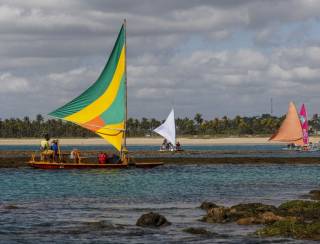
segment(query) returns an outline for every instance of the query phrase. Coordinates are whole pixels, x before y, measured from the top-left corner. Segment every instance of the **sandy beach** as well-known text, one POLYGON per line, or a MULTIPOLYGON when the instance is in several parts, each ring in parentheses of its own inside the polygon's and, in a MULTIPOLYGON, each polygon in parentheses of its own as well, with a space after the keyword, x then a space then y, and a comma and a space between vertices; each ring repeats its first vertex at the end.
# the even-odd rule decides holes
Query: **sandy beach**
MULTIPOLYGON (((176 138, 182 145, 226 145, 265 144, 280 144, 276 142, 269 142, 267 137, 229 137, 227 138, 176 138)), ((98 138, 69 138, 67 139, 60 139, 61 145, 102 145, 106 144, 105 140, 98 138)), ((127 145, 159 145, 162 143, 163 139, 159 137, 143 137, 139 138, 127 138, 127 145)), ((0 139, 0 145, 38 145, 42 138, 35 139, 31 139, 27 138, 23 139, 17 139, 0 139)), ((310 137, 310 141, 314 143, 319 142, 320 137, 310 137)))

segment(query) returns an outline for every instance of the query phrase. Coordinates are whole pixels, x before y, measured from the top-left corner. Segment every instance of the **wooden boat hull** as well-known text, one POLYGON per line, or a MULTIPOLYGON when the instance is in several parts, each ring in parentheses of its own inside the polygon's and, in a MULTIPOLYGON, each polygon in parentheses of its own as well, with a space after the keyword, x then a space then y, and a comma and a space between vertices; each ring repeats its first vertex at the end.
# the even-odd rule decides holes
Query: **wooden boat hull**
POLYGON ((137 163, 133 165, 119 164, 101 164, 81 163, 77 164, 73 163, 62 163, 42 162, 29 162, 28 165, 34 168, 43 169, 123 169, 135 167, 138 168, 152 168, 163 165, 163 163, 161 162, 147 163, 137 163))

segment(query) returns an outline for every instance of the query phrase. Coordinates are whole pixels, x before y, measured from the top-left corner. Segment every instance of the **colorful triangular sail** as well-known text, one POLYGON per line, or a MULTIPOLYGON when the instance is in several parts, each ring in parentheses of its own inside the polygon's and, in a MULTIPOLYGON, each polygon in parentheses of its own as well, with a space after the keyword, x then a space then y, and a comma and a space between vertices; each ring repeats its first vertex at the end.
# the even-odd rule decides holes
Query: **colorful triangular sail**
POLYGON ((123 25, 119 33, 115 44, 106 65, 96 82, 80 95, 65 105, 49 114, 51 116, 75 123, 94 132, 103 138, 115 147, 119 151, 121 152, 125 128, 126 106, 125 102, 126 96, 126 60, 125 29, 125 25, 123 25))
POLYGON ((308 129, 308 123, 307 112, 306 108, 304 104, 302 104, 299 115, 300 116, 301 128, 302 126, 303 140, 303 141, 306 146, 309 142, 308 129))
POLYGON ((293 143, 296 145, 303 145, 303 137, 300 120, 295 106, 293 102, 290 102, 289 105, 288 111, 285 119, 282 123, 279 129, 269 140, 289 143, 293 143))

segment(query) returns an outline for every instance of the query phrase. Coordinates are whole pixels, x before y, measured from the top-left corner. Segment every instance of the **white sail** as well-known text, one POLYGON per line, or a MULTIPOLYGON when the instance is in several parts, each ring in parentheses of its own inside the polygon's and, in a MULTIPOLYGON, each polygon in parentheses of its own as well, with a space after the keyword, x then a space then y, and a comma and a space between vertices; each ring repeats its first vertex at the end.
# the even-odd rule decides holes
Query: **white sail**
POLYGON ((175 146, 176 145, 175 140, 176 134, 175 121, 174 114, 174 110, 172 109, 165 122, 155 129, 153 131, 159 134, 165 138, 175 146))

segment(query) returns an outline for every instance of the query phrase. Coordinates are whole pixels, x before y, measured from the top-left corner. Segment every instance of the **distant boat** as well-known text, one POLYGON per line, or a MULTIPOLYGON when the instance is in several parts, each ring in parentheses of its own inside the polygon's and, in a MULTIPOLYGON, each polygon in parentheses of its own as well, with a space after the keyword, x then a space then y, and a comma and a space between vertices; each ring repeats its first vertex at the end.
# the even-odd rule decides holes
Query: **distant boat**
POLYGON ((306 108, 304 104, 302 104, 299 115, 300 115, 300 119, 302 130, 303 137, 303 141, 304 145, 308 145, 309 143, 308 126, 308 121, 307 112, 306 108))
POLYGON ((302 132, 303 137, 302 137, 304 145, 297 150, 302 151, 319 151, 320 149, 319 144, 317 143, 312 143, 309 141, 309 137, 308 130, 309 132, 308 121, 307 110, 305 104, 302 104, 301 108, 299 113, 302 132))
POLYGON ((175 122, 174 109, 172 109, 164 123, 155 129, 154 128, 154 132, 158 133, 160 135, 165 138, 165 141, 163 145, 161 146, 160 151, 172 151, 181 150, 180 145, 177 147, 176 144, 176 129, 175 122))
POLYGON ((308 133, 308 125, 305 105, 303 104, 300 111, 300 117, 298 114, 295 104, 292 102, 290 102, 287 114, 279 129, 275 134, 270 137, 269 141, 274 141, 285 142, 288 146, 283 150, 306 151, 315 151, 319 150, 315 145, 309 144, 308 133))
POLYGON ((288 144, 293 144, 296 146, 302 146, 304 145, 303 141, 303 137, 300 120, 297 112, 296 107, 293 102, 290 102, 287 114, 279 129, 275 134, 271 136, 269 140, 272 141, 277 141, 284 142, 288 144))
MULTIPOLYGON (((29 164, 33 167, 40 168, 125 168, 132 164, 129 161, 128 152, 126 148, 126 135, 127 129, 126 125, 127 117, 127 93, 126 42, 126 21, 124 21, 119 33, 116 41, 106 65, 96 82, 79 96, 70 102, 49 114, 51 116, 74 123, 95 133, 103 138, 112 145, 119 153, 119 159, 117 164, 79 163, 69 163, 37 162, 34 157, 29 164)), ((133 166, 140 167, 155 167, 163 163, 137 163, 133 166)))

